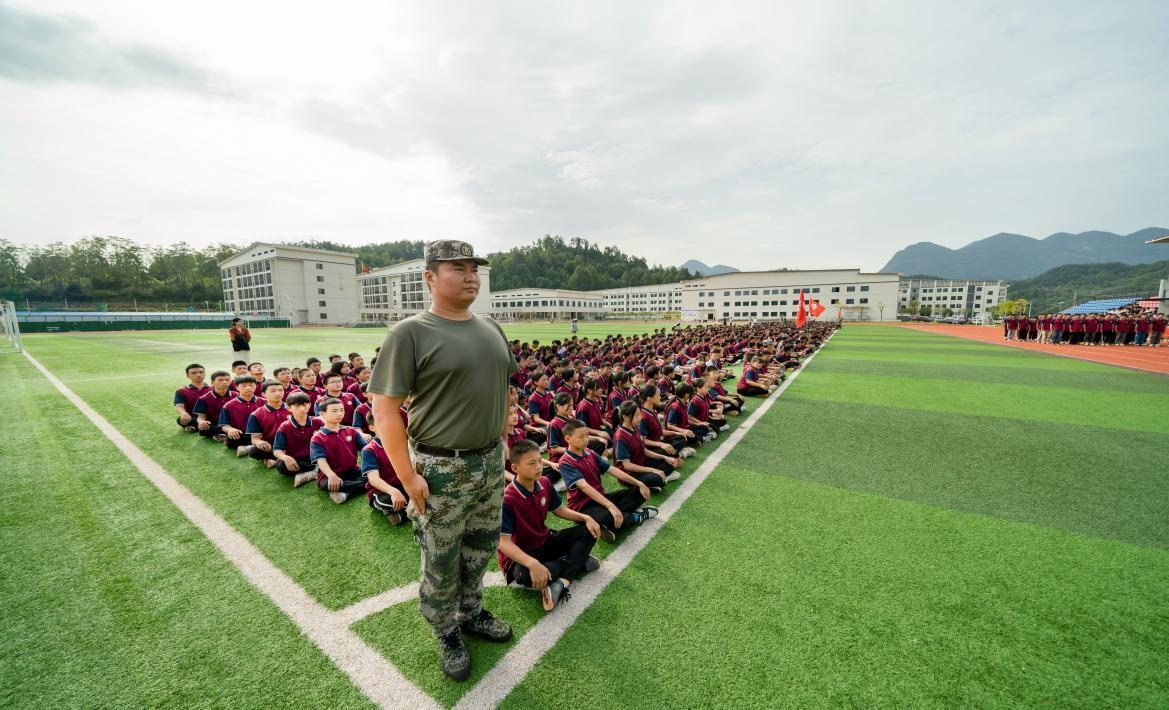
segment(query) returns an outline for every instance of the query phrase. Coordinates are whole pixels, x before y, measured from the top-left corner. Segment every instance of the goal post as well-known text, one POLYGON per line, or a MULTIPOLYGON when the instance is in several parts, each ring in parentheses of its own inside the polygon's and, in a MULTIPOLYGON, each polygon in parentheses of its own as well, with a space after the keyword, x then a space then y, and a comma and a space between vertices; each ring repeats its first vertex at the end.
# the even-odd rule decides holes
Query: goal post
POLYGON ((17 320, 15 306, 12 301, 0 301, 0 337, 0 347, 14 349, 18 354, 23 352, 21 337, 17 320))

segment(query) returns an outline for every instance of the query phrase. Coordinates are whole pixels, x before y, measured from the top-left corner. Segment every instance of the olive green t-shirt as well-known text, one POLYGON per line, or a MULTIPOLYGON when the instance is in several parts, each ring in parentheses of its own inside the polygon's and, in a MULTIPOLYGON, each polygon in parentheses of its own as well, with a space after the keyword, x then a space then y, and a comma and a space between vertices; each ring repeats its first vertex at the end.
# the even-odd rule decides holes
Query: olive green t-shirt
POLYGON ((409 412, 408 436, 413 441, 451 449, 470 449, 483 447, 499 439, 503 433, 508 405, 508 376, 519 368, 501 329, 492 319, 479 316, 463 321, 449 320, 427 311, 400 321, 387 333, 367 388, 369 392, 392 397, 413 396, 409 412))

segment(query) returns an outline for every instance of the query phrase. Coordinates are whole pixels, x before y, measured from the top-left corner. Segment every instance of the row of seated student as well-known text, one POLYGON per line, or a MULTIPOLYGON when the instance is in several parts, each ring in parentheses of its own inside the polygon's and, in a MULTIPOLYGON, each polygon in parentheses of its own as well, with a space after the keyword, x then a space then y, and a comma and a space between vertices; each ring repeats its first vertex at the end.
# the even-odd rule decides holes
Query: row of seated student
MULTIPOLYGON (((615 542, 617 530, 638 526, 658 513, 649 500, 679 478, 686 459, 729 427, 727 418, 744 414, 748 397, 764 398, 832 333, 831 326, 795 331, 755 326, 747 337, 719 325, 716 339, 693 346, 655 330, 656 339, 631 345, 620 337, 591 342, 511 343, 521 367, 510 387, 504 500, 498 556, 508 582, 538 590, 547 611, 569 597, 572 582, 599 564, 591 552, 597 539, 615 542), (728 365, 741 360, 743 364, 734 392, 722 385, 733 377, 728 365), (575 524, 555 532, 545 525, 548 513, 575 524), (604 351, 638 358, 600 359, 604 351), (621 487, 605 489, 606 473, 621 487), (663 347, 647 347, 666 338, 673 341, 663 347)), ((381 442, 365 387, 371 372, 357 352, 347 358, 332 355, 327 370, 318 358, 308 358, 305 368, 278 367, 269 380, 262 363, 233 362, 232 371, 214 371, 207 379, 205 368, 195 363, 185 369, 189 383, 175 391, 174 402, 180 428, 224 444, 240 458, 249 457, 289 478, 294 488, 312 482, 338 505, 364 493, 369 506, 396 527, 407 520, 408 497, 381 442)), ((408 426, 410 400, 406 398, 398 413, 408 426)))

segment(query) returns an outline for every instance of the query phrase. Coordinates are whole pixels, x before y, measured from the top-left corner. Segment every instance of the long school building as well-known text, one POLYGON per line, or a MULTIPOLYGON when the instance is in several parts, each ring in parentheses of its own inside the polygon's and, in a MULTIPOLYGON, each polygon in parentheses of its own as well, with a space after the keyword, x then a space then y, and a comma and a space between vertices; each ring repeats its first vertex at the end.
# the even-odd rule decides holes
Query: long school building
POLYGON ((534 288, 520 288, 490 294, 490 311, 495 318, 501 320, 543 320, 594 319, 602 317, 605 313, 604 299, 600 292, 592 292, 558 289, 534 288))
POLYGON ((922 307, 929 305, 932 315, 943 315, 947 308, 954 314, 980 319, 985 318, 991 309, 1006 300, 1008 285, 1000 280, 937 280, 905 279, 900 282, 898 306, 900 311, 916 315, 922 307))
MULTIPOLYGON (((360 320, 367 322, 394 322, 429 309, 431 302, 430 294, 423 278, 426 263, 421 258, 373 270, 359 275, 360 295, 360 320)), ((487 314, 490 310, 492 301, 490 291, 490 267, 484 266, 478 270, 481 282, 479 294, 471 307, 471 312, 487 314)))
POLYGON ((358 317, 358 302, 355 254, 279 244, 254 243, 219 263, 224 297, 224 309, 247 318, 277 318, 290 320, 292 325, 339 325, 354 322, 358 317))
POLYGON ((818 320, 878 321, 895 319, 898 300, 899 274, 880 272, 869 273, 854 269, 831 270, 736 272, 681 282, 681 320, 687 322, 795 319, 798 311, 799 293, 803 290, 806 301, 816 300, 825 308, 818 320))

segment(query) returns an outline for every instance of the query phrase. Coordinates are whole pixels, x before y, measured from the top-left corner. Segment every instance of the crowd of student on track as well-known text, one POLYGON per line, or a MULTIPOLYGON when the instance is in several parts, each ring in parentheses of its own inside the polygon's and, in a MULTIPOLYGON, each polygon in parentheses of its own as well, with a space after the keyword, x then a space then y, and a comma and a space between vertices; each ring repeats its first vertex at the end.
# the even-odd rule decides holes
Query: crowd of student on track
MULTIPOLYGON (((661 328, 639 336, 608 335, 604 340, 573 337, 548 343, 511 341, 510 346, 520 368, 510 379, 505 488, 498 558, 508 582, 539 589, 547 610, 569 596, 558 580, 572 580, 600 564, 590 553, 597 538, 615 542, 617 530, 638 525, 657 514, 650 498, 678 478, 686 458, 729 427, 727 419, 745 414, 750 398, 765 398, 839 327, 834 323, 812 321, 800 329, 787 322, 661 328), (545 525, 549 513, 576 524, 553 532, 545 525), (730 385, 732 364, 742 365, 736 383, 730 385), (609 474, 620 486, 606 489, 604 475, 609 474)), ((303 367, 279 366, 269 372, 262 363, 236 360, 230 368, 208 372, 200 363, 186 367, 187 384, 174 391, 178 427, 224 445, 239 458, 251 458, 289 478, 294 488, 312 482, 338 505, 364 493, 370 506, 394 526, 406 522, 408 498, 382 445, 366 389, 377 356, 367 364, 361 354, 351 351, 347 356, 309 357, 303 367)), ((408 398, 398 412, 404 423, 410 415, 408 398)))

